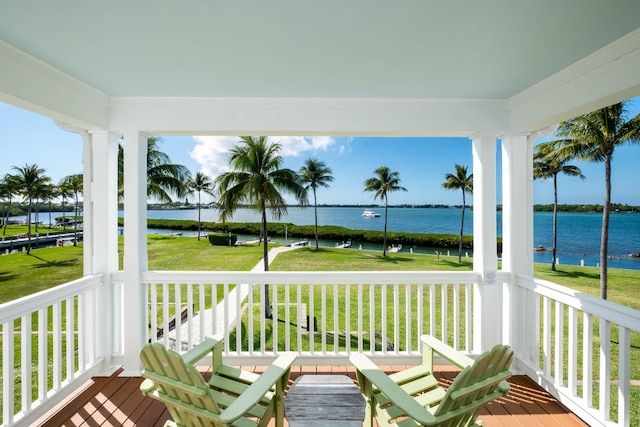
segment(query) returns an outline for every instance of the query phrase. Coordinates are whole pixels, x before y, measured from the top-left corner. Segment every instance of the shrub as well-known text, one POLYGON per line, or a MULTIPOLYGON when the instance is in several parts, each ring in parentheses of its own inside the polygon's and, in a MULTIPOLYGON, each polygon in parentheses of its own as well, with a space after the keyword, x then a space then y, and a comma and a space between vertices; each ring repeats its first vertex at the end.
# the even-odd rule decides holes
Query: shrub
POLYGON ((234 246, 237 241, 237 234, 225 233, 208 233, 208 238, 210 245, 227 246, 234 246))

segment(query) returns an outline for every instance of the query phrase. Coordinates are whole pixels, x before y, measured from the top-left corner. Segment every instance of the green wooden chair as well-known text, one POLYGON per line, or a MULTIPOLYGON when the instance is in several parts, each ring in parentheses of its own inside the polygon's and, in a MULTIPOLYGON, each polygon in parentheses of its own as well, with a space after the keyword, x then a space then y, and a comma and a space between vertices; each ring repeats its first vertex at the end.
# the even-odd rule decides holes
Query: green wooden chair
POLYGON ((377 420, 380 427, 391 426, 405 427, 420 426, 480 426, 484 425, 477 418, 484 405, 497 398, 507 394, 509 386, 505 380, 512 376, 509 369, 514 357, 512 348, 502 345, 497 345, 474 360, 456 351, 452 348, 431 336, 426 335, 420 338, 423 344, 423 360, 422 364, 388 376, 363 354, 351 354, 350 360, 356 368, 358 382, 367 404, 364 426, 373 426, 373 418, 377 420), (434 353, 439 354, 462 370, 447 390, 441 388, 433 374, 434 353))
POLYGON ((165 403, 173 419, 165 423, 164 427, 221 426, 251 427, 266 426, 274 415, 278 427, 283 426, 284 412, 283 396, 288 383, 291 366, 296 356, 288 353, 279 356, 263 374, 257 374, 228 366, 222 364, 222 339, 218 337, 205 340, 182 356, 158 343, 148 344, 143 347, 140 355, 143 366, 142 376, 146 378, 140 386, 142 393, 165 403), (209 353, 212 352, 212 376, 208 383, 193 365, 209 353))

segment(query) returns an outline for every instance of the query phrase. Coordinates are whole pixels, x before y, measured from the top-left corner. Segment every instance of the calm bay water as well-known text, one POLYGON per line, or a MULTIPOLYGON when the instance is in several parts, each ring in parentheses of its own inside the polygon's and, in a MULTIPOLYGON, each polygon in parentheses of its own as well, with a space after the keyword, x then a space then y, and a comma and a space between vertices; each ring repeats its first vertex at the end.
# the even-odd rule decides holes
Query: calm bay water
MULTIPOLYGON (((559 212, 558 217, 558 257, 560 264, 580 265, 583 260, 586 266, 596 266, 599 261, 600 237, 602 216, 598 213, 571 213, 559 212)), ((388 215, 388 231, 397 231, 421 233, 458 234, 459 230, 461 212, 459 208, 442 209, 428 208, 390 208, 388 215)), ((640 269, 640 258, 631 258, 628 254, 640 252, 640 214, 615 213, 611 215, 609 238, 609 266, 613 268, 640 269)), ((382 215, 376 218, 366 218, 361 216, 363 208, 329 207, 318 207, 318 225, 335 225, 353 229, 382 231, 384 222, 384 208, 373 209, 382 215)), ((534 212, 534 245, 552 246, 552 234, 553 214, 549 212, 534 212)), ((314 221, 314 211, 312 206, 307 208, 288 208, 288 214, 277 221, 299 225, 312 225, 314 221)), ((197 220, 198 213, 197 209, 178 209, 176 210, 148 210, 148 218, 162 219, 197 220)), ((239 209, 230 221, 237 222, 260 222, 260 215, 252 209, 239 209)), ((202 221, 219 222, 219 212, 215 209, 201 209, 202 221)), ((464 234, 469 235, 473 234, 473 211, 466 210, 464 234)), ((534 252, 534 262, 551 263, 551 252, 534 252)), ((497 228, 499 237, 501 234, 501 212, 498 212, 497 228)), ((41 212, 39 219, 47 223, 49 218, 41 212)), ((378 245, 362 245, 367 249, 380 249, 378 245)), ((26 217, 16 217, 11 219, 24 221, 26 217)), ((322 242, 323 244, 332 246, 337 242, 322 242)), ((149 230, 166 234, 167 230, 149 230)), ((354 247, 358 247, 360 243, 354 241, 354 247)), ((414 248, 415 252, 421 252, 421 248, 414 248)), ((56 213, 54 217, 62 214, 56 213)))
MULTIPOLYGON (((568 213, 560 212, 558 216, 558 257, 560 264, 580 265, 582 260, 586 266, 596 266, 599 261, 600 238, 602 215, 598 213, 568 213)), ((426 208, 390 208, 388 215, 388 231, 399 231, 421 233, 458 234, 459 230, 461 209, 457 208, 444 209, 426 208)), ((629 257, 630 253, 640 252, 640 214, 615 213, 611 215, 609 239, 609 266, 613 268, 640 269, 640 258, 629 257)), ((335 225, 355 229, 375 230, 382 231, 384 222, 384 208, 374 210, 382 215, 377 218, 365 218, 361 216, 363 208, 329 207, 318 207, 318 225, 335 225)), ((534 245, 542 245, 548 247, 552 245, 552 234, 553 214, 549 212, 534 212, 534 245)), ((313 207, 307 208, 288 208, 288 214, 277 221, 301 225, 312 225, 314 221, 313 207)), ((148 210, 148 218, 169 219, 186 219, 197 220, 197 210, 148 210)), ((230 221, 237 222, 260 222, 260 217, 258 213, 250 209, 239 209, 230 221)), ((219 222, 218 210, 214 209, 203 209, 201 213, 202 221, 219 222)), ((465 224, 464 233, 468 235, 473 233, 473 212, 468 210, 465 215, 465 224)), ((551 252, 534 252, 534 262, 551 263, 551 252)), ((501 213, 498 211, 498 235, 501 235, 501 213)))

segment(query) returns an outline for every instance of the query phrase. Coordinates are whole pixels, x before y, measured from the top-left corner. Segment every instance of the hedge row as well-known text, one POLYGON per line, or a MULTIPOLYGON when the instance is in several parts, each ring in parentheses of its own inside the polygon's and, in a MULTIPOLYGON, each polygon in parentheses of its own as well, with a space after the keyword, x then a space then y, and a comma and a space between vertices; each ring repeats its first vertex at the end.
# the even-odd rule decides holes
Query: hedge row
MULTIPOLYGON (((389 244, 415 245, 424 247, 458 249, 458 234, 433 234, 394 232, 387 232, 387 240, 389 244)), ((345 241, 350 239, 355 242, 364 243, 383 243, 384 233, 380 231, 366 230, 355 230, 338 226, 318 226, 318 237, 323 240, 338 241, 345 241)), ((202 229, 211 232, 220 232, 244 235, 260 235, 261 223, 230 223, 202 222, 202 229)), ((315 228, 311 225, 300 226, 288 223, 268 222, 268 232, 270 236, 284 236, 286 231, 289 238, 306 238, 310 240, 315 239, 315 228)), ((198 230, 198 221, 185 220, 148 219, 147 226, 151 228, 182 230, 198 230)), ((463 236, 463 250, 473 250, 473 236, 463 236)), ((498 251, 501 252, 501 238, 497 243, 498 251)))

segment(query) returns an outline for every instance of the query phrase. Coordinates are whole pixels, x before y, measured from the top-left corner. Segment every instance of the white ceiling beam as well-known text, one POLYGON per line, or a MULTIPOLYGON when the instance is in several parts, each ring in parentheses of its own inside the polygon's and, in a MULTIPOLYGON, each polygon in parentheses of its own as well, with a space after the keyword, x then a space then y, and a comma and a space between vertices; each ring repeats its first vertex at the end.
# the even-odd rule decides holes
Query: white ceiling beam
POLYGON ((10 45, 0 39, 0 102, 5 102, 83 129, 106 129, 108 121, 108 97, 95 89, 10 45))
POLYGON ((511 111, 510 127, 513 132, 528 132, 546 127, 555 123, 640 95, 640 29, 627 35, 513 97, 508 104, 511 111))
POLYGON ((428 135, 467 136, 481 131, 498 133, 508 129, 508 111, 504 100, 434 100, 366 99, 218 98, 112 98, 110 108, 111 114, 109 128, 118 130, 139 129, 150 134, 165 135, 179 134, 208 135, 332 135, 420 136, 428 135))

